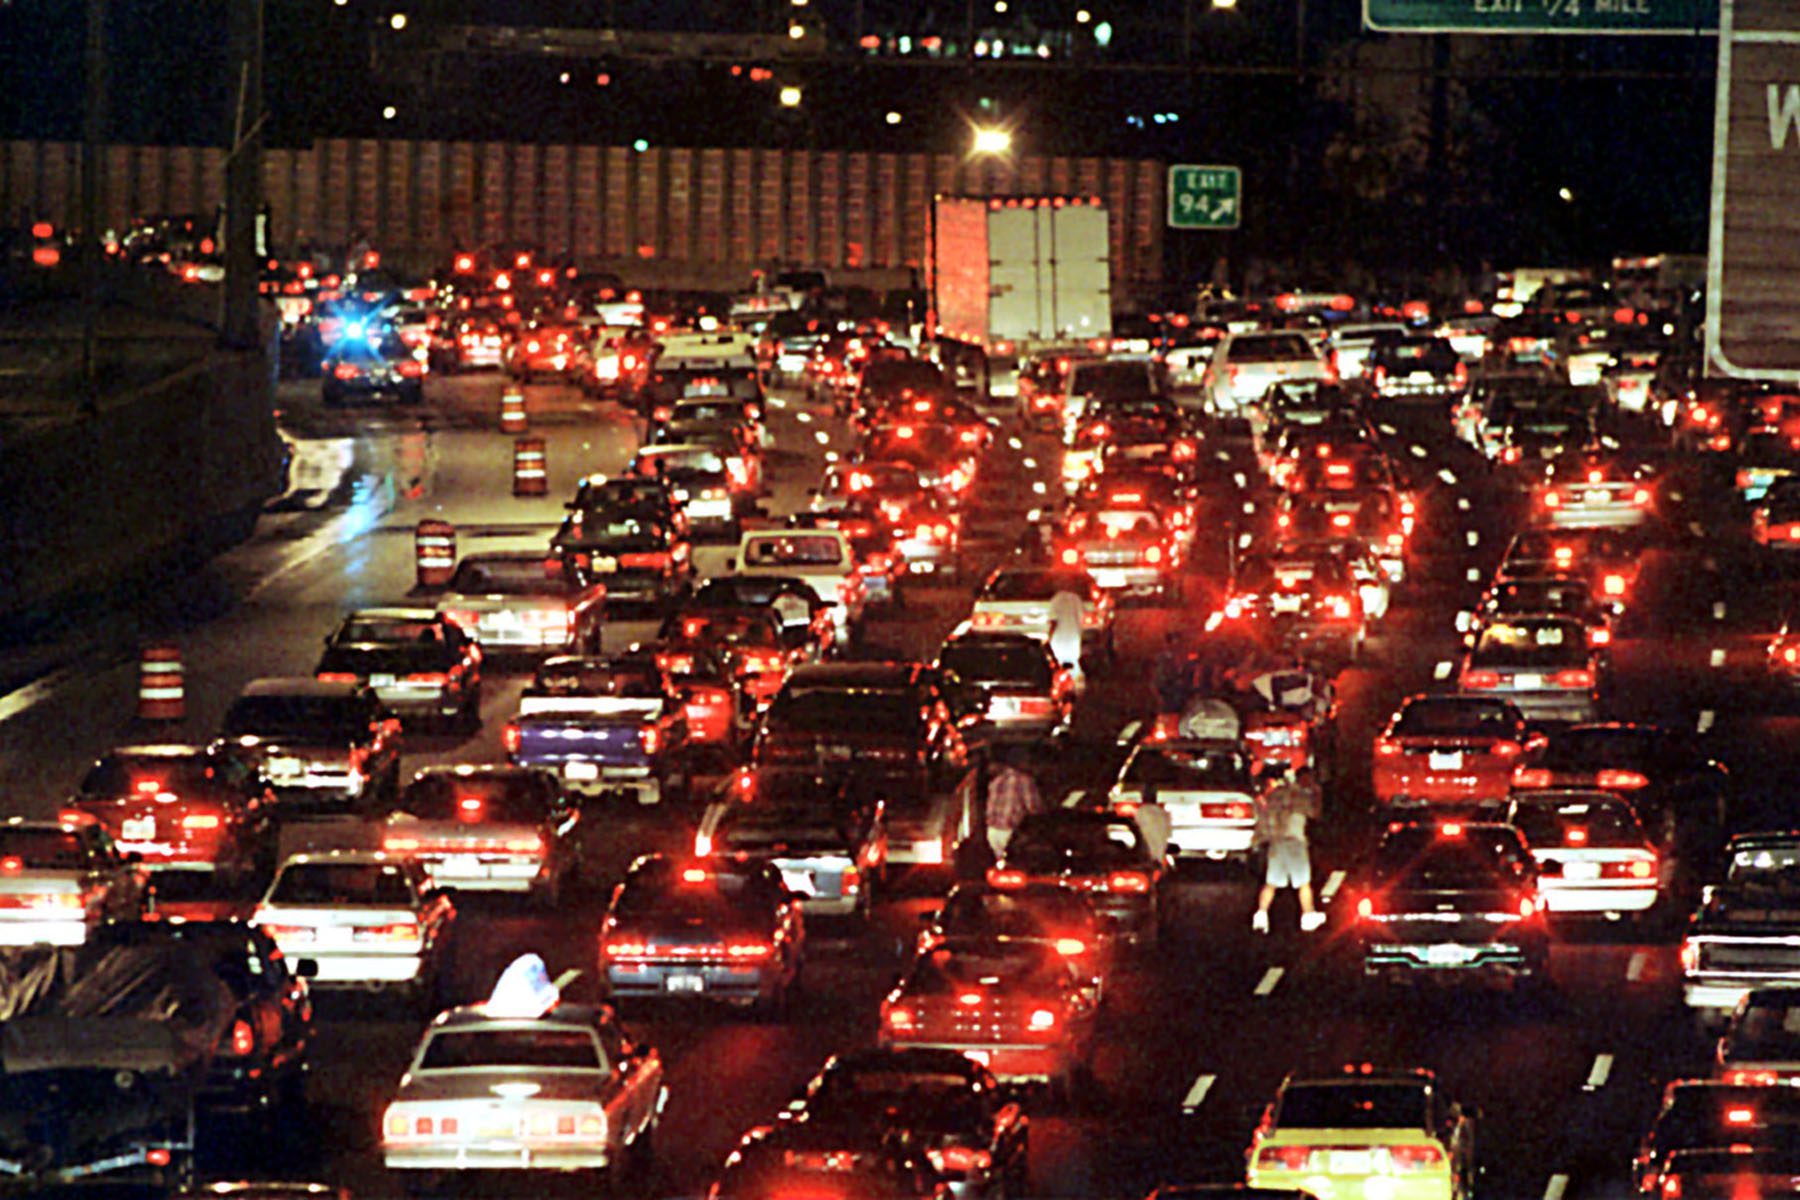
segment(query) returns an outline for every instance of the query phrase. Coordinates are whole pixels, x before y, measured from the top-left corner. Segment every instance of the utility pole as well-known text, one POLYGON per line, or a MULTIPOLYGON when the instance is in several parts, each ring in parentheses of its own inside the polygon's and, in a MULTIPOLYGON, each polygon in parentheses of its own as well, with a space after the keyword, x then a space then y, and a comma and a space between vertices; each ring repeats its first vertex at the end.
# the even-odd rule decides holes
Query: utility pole
POLYGON ((99 205, 99 181, 107 123, 107 0, 87 0, 84 54, 85 97, 80 172, 81 181, 78 256, 82 297, 82 373, 88 404, 95 402, 97 389, 97 330, 101 300, 102 248, 99 205))
POLYGON ((228 59, 236 73, 230 143, 226 160, 225 194, 226 204, 225 239, 226 273, 223 298, 222 342, 229 347, 247 349, 259 345, 258 296, 260 265, 256 235, 261 196, 263 101, 262 92, 263 0, 231 0, 228 59))

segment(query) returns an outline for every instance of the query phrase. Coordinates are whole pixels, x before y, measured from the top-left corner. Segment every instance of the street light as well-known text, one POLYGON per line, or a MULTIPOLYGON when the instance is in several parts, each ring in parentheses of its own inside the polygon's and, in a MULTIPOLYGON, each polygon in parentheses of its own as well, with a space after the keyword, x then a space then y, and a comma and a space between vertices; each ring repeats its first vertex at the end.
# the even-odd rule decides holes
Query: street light
POLYGON ((972 154, 978 156, 1003 155, 1009 152, 1012 146, 1012 134, 1005 128, 993 126, 976 126, 973 131, 972 154))
POLYGON ((885 116, 886 123, 891 126, 899 125, 903 119, 902 114, 897 111, 888 111, 885 116))
POLYGON ((1075 15, 1075 19, 1078 24, 1086 24, 1090 22, 1092 18, 1090 12, 1085 9, 1080 9, 1075 15))
POLYGON ((385 120, 392 120, 396 118, 397 114, 397 107, 390 105, 383 108, 382 115, 385 120))
POLYGON ((393 30, 398 31, 405 29, 408 22, 408 16, 403 12, 397 12, 392 14, 389 20, 389 24, 393 30))
POLYGON ((796 108, 800 106, 804 94, 799 86, 787 85, 780 89, 778 95, 779 103, 786 108, 796 108))
POLYGON ((803 39, 806 35, 805 27, 798 23, 791 23, 788 28, 788 35, 790 39, 797 41, 803 39))

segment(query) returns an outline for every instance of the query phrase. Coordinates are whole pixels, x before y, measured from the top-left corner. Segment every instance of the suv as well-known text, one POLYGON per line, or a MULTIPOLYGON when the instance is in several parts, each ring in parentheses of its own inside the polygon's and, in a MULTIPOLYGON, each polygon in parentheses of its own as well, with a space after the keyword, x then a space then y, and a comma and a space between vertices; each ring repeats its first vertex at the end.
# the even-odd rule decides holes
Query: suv
POLYGON ((967 762, 967 749, 930 670, 915 662, 818 664, 794 669, 766 714, 753 749, 757 765, 820 763, 924 763, 940 769, 960 768, 967 762))

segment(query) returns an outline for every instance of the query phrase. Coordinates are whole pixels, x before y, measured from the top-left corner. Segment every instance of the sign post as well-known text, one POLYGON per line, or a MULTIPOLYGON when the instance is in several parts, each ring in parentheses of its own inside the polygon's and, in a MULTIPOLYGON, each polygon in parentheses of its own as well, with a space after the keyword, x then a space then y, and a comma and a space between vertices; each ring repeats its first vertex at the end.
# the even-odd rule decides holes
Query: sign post
POLYGON ((1364 0, 1364 25, 1373 31, 1394 33, 1558 34, 1575 35, 1689 35, 1712 32, 1717 26, 1720 0, 1364 0))
POLYGON ((1705 364, 1708 375, 1800 382, 1800 14, 1791 0, 1721 0, 1709 241, 1705 364))
POLYGON ((1168 177, 1167 226, 1172 229, 1226 230, 1239 228, 1241 213, 1241 169, 1235 166, 1209 165, 1170 165, 1168 177))

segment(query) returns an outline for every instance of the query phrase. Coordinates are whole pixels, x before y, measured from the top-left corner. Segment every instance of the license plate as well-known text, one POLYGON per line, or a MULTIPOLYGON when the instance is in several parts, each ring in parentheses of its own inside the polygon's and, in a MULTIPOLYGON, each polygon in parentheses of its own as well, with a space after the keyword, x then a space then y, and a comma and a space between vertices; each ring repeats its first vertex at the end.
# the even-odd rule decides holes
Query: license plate
POLYGON ((1372 1153, 1368 1151, 1334 1151, 1329 1154, 1329 1173, 1333 1175, 1369 1175, 1373 1169, 1372 1153))
POLYGON ((1427 946, 1425 956, 1427 962, 1436 965, 1460 965, 1471 961, 1476 955, 1477 951, 1469 947, 1453 944, 1438 944, 1427 946))
POLYGON ((390 674, 372 674, 369 681, 371 686, 377 688, 391 686, 397 682, 397 676, 390 674))
POLYGON ((597 764, 583 761, 572 761, 563 763, 563 773, 566 779, 577 781, 591 781, 597 779, 599 775, 599 768, 597 764))
POLYGON ((457 855, 444 858, 434 872, 445 876, 470 877, 480 877, 485 875, 485 871, 479 858, 472 855, 457 855))
POLYGON ((326 926, 315 929, 315 943, 322 946, 342 946, 350 944, 353 939, 353 932, 350 927, 336 926, 326 926))
POLYGON ((1277 613, 1295 613, 1300 611, 1303 606, 1304 598, 1300 596, 1275 596, 1272 602, 1272 610, 1277 613))
POLYGON ((729 515, 731 510, 730 501, 714 500, 691 501, 688 506, 690 517, 720 517, 729 515))
POLYGON ((1513 676, 1513 686, 1521 690, 1534 690, 1542 687, 1544 682, 1543 676, 1534 674, 1521 674, 1513 676))
POLYGON ((784 884, 789 890, 800 894, 811 895, 815 893, 815 888, 812 873, 806 870, 795 870, 783 869, 781 872, 784 884))
POLYGON ((1429 753, 1428 759, 1430 768, 1434 770, 1461 770, 1463 763, 1463 756, 1461 752, 1434 752, 1429 753))
POLYGON ((1408 378, 1410 383, 1417 384, 1427 384, 1432 383, 1435 377, 1428 371, 1415 371, 1410 374, 1408 378))
POLYGON ((1089 572, 1096 585, 1102 588, 1116 588, 1125 586, 1125 575, 1123 571, 1117 570, 1096 569, 1089 572))
POLYGON ((704 991, 704 978, 696 974, 678 974, 665 977, 665 991, 672 993, 700 993, 704 991))
POLYGON ((1584 492, 1583 497, 1585 503, 1593 504, 1604 503, 1608 500, 1609 496, 1608 492, 1602 489, 1591 489, 1584 492))
POLYGON ((121 822, 120 839, 124 841, 137 842, 148 841, 154 837, 155 829, 154 818, 145 817, 141 818, 129 818, 121 822))
POLYGON ((519 614, 508 610, 502 610, 487 614, 480 618, 478 623, 497 628, 511 628, 519 626, 522 622, 519 614))
POLYGON ((304 766, 300 759, 288 757, 278 757, 267 760, 267 773, 274 778, 290 778, 302 775, 304 771, 304 766))
POLYGON ((596 573, 604 574, 617 572, 619 565, 616 557, 597 557, 591 560, 591 569, 596 573))
POLYGON ((1564 877, 1571 880, 1593 880, 1599 878, 1600 872, 1599 864, 1591 862, 1566 862, 1563 867, 1564 877))

